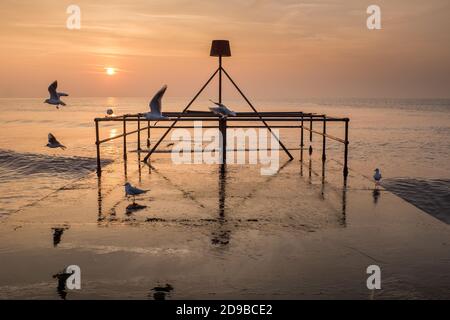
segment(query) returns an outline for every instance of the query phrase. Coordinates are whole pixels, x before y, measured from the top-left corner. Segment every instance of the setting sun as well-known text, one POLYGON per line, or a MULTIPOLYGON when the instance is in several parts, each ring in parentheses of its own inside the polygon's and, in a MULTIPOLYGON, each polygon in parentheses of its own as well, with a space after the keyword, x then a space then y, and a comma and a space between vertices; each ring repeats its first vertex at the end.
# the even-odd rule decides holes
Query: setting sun
POLYGON ((116 74, 116 72, 115 68, 110 67, 106 67, 108 68, 105 68, 106 72, 107 75, 111 76, 116 74))

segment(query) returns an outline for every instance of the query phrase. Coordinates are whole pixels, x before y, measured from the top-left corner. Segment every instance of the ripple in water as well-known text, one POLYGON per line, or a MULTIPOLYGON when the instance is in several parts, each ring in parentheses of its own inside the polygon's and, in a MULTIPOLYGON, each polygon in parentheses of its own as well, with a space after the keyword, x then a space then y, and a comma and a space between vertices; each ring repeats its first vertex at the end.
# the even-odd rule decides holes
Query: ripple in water
POLYGON ((383 182, 383 186, 389 191, 393 193, 438 219, 450 225, 450 180, 446 179, 419 179, 401 178, 399 179, 387 179, 383 182))
MULTIPOLYGON (((80 177, 95 170, 96 168, 96 159, 87 157, 68 157, 50 156, 41 154, 23 153, 19 153, 7 150, 0 150, 0 168, 5 171, 14 172, 18 177, 37 174, 42 175, 64 175, 73 178, 80 177)), ((0 181, 1 183, 4 177, 0 176, 0 181)))
MULTIPOLYGON (((22 208, 38 201, 52 192, 68 184, 75 179, 79 179, 96 170, 96 159, 87 157, 63 157, 29 153, 22 153, 6 150, 0 150, 0 217, 13 213, 22 208)), ((112 160, 103 160, 102 164, 108 164, 112 160)))

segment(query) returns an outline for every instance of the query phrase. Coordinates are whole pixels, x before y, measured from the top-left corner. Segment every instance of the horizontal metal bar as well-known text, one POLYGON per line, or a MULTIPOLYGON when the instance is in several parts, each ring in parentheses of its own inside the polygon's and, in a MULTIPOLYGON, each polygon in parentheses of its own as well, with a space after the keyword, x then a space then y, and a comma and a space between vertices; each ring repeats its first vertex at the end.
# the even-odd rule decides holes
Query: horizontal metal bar
MULTIPOLYGON (((260 151, 270 151, 273 149, 262 149, 258 148, 250 149, 229 149, 228 147, 227 152, 234 151, 241 152, 260 151)), ((166 150, 157 150, 153 153, 171 153, 172 151, 173 150, 169 150, 165 149, 166 150)), ((186 153, 201 153, 205 151, 203 150, 197 150, 193 149, 195 150, 186 151, 186 153)), ((302 149, 300 148, 288 148, 289 151, 299 151, 302 149)), ((283 151, 283 149, 281 148, 274 148, 273 151, 283 151)), ((147 150, 141 149, 140 152, 148 152, 151 150, 147 150)), ((137 150, 133 150, 135 151, 130 151, 133 152, 137 152, 137 150)), ((305 147, 304 150, 306 150, 305 147)))
MULTIPOLYGON (((114 140, 119 138, 124 137, 124 134, 121 134, 119 135, 102 140, 101 139, 98 143, 100 144, 114 140)), ((138 133, 139 131, 143 131, 153 127, 147 127, 132 131, 126 133, 125 136, 128 136, 132 134, 138 133)))
POLYGON ((307 127, 304 127, 304 129, 310 132, 312 132, 321 136, 324 136, 332 140, 334 140, 338 142, 345 144, 345 140, 343 139, 338 138, 330 135, 329 134, 325 134, 321 132, 311 129, 307 127))
MULTIPOLYGON (((174 118, 170 118, 157 121, 160 122, 183 121, 185 122, 188 121, 218 121, 221 119, 218 117, 213 118, 209 117, 193 117, 191 118, 180 118, 178 119, 174 118)), ((258 118, 246 118, 228 117, 227 120, 229 122, 259 122, 262 121, 258 118)), ((266 121, 285 122, 297 122, 301 120, 297 118, 289 118, 271 117, 269 118, 262 118, 266 121)), ((124 119, 108 118, 97 118, 94 120, 101 122, 122 122, 124 119)), ((333 118, 327 117, 326 120, 328 122, 343 122, 347 121, 347 118, 333 118)), ((145 122, 149 121, 147 119, 127 118, 126 121, 133 122, 141 121, 145 122)), ((307 118, 308 121, 318 122, 322 122, 324 121, 323 117, 319 118, 312 118, 314 119, 307 118)))
MULTIPOLYGON (((324 136, 330 139, 338 142, 345 143, 343 139, 338 138, 328 134, 324 134, 321 132, 304 127, 305 130, 310 131, 321 136, 324 136)), ((126 137, 127 136, 137 133, 137 132, 147 130, 148 128, 159 129, 167 129, 171 126, 163 126, 151 127, 147 127, 132 131, 126 133, 126 137)), ((265 126, 259 125, 245 125, 243 126, 228 126, 228 128, 236 128, 234 129, 243 128, 266 128, 265 126)), ((270 127, 274 128, 287 129, 295 129, 303 127, 300 125, 291 126, 276 125, 270 127)), ((98 144, 102 144, 116 139, 122 138, 125 134, 121 134, 116 136, 105 139, 99 141, 98 144)), ((194 126, 177 126, 173 128, 188 129, 194 129, 194 126)), ((202 128, 207 129, 218 129, 220 126, 202 126, 202 128)))
MULTIPOLYGON (((257 113, 264 116, 287 117, 322 117, 325 115, 313 113, 295 112, 259 112, 257 113)), ((184 117, 210 117, 217 118, 217 115, 211 112, 207 111, 186 111, 185 113, 175 112, 165 112, 164 115, 171 117, 177 117, 181 115, 184 117)), ((237 112, 237 117, 254 117, 256 116, 254 112, 237 112)), ((145 113, 139 113, 137 114, 131 114, 125 115, 129 118, 138 117, 145 117, 145 113)), ((119 119, 123 120, 123 116, 107 116, 98 119, 119 119)))

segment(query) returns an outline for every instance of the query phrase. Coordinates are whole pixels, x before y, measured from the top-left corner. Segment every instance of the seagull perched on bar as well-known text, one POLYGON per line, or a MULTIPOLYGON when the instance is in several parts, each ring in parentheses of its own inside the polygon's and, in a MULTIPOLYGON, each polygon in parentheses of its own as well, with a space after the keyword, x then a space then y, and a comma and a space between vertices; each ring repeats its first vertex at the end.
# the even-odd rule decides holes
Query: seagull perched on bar
POLYGON ((50 93, 50 98, 45 100, 44 103, 55 105, 57 109, 59 109, 59 105, 66 106, 66 104, 62 101, 61 101, 60 97, 64 96, 68 96, 68 94, 64 93, 56 92, 58 84, 57 81, 55 81, 48 87, 49 95, 50 93))
POLYGON ((148 190, 142 190, 132 186, 131 184, 127 182, 124 186, 125 186, 125 191, 127 196, 132 196, 133 198, 133 204, 135 204, 135 196, 138 195, 144 194, 148 192, 148 190))
POLYGON ((214 114, 218 115, 222 118, 225 118, 229 116, 236 117, 237 113, 231 110, 221 103, 215 102, 213 100, 209 100, 216 105, 215 107, 211 107, 209 108, 214 114))
POLYGON ((154 120, 158 121, 161 120, 168 119, 168 117, 162 115, 162 99, 167 89, 167 85, 164 85, 155 95, 150 102, 149 106, 151 111, 147 113, 143 114, 147 120, 154 120))
POLYGON ((375 169, 375 173, 373 177, 375 182, 375 185, 378 186, 379 186, 379 185, 381 181, 382 177, 380 169, 376 168, 378 169, 375 169))
POLYGON ((52 133, 49 133, 48 136, 48 144, 46 146, 53 149, 57 148, 61 148, 63 150, 67 149, 66 148, 65 146, 60 143, 52 133))

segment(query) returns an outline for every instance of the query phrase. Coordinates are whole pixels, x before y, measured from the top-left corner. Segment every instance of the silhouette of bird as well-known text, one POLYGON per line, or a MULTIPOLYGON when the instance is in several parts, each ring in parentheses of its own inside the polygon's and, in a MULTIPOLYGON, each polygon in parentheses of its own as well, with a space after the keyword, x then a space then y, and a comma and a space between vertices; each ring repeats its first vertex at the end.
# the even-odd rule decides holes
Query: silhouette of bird
POLYGON ((155 95, 150 102, 149 105, 151 111, 147 113, 144 114, 147 120, 154 120, 158 121, 161 120, 168 119, 168 117, 162 115, 162 99, 167 89, 167 85, 164 85, 155 95))
POLYGON ((133 204, 135 204, 135 196, 138 195, 144 194, 148 192, 148 190, 142 190, 132 186, 131 184, 127 182, 124 186, 125 186, 125 191, 127 196, 132 196, 133 198, 133 204))
POLYGON ((378 186, 380 184, 382 177, 380 169, 376 168, 378 169, 375 169, 375 173, 373 177, 375 182, 375 185, 378 186))
POLYGON ((66 149, 66 147, 60 143, 52 133, 49 133, 48 136, 48 144, 46 146, 50 148, 60 148, 64 150, 66 149))
POLYGON ((218 115, 222 118, 225 118, 229 116, 235 117, 237 114, 221 103, 215 102, 213 100, 209 100, 216 105, 215 107, 211 107, 209 108, 214 114, 218 115))
POLYGON ((50 96, 51 97, 43 102, 51 105, 55 105, 57 109, 59 109, 59 105, 66 106, 66 104, 62 101, 61 101, 60 97, 64 96, 68 96, 68 94, 64 93, 57 92, 57 88, 58 84, 57 81, 54 81, 48 88, 48 89, 50 96))

